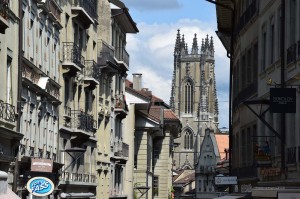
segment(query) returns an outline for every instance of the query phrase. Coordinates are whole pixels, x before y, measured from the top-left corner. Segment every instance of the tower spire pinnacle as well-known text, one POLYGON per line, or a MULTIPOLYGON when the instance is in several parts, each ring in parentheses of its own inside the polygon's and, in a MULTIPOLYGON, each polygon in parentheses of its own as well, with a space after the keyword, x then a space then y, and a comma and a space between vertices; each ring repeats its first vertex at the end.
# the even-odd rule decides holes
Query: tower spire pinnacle
POLYGON ((197 35, 195 32, 194 36, 195 34, 193 41, 192 50, 191 54, 198 54, 198 44, 197 39, 197 35))

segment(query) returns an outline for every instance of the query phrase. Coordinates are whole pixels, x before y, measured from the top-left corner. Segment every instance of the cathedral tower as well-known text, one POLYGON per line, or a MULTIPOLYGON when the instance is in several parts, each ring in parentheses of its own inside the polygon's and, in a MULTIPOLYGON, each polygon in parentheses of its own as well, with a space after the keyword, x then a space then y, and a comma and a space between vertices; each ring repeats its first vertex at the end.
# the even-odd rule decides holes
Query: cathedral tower
POLYGON ((180 34, 180 30, 178 30, 174 51, 174 66, 170 102, 171 109, 176 113, 181 120, 182 126, 181 136, 175 140, 176 148, 175 146, 174 157, 175 164, 174 169, 193 169, 199 154, 200 146, 203 139, 205 129, 210 128, 216 131, 218 128, 218 104, 216 90, 216 84, 214 68, 214 47, 213 38, 206 37, 202 42, 199 50, 197 36, 195 33, 193 40, 191 51, 189 52, 184 36, 180 34))

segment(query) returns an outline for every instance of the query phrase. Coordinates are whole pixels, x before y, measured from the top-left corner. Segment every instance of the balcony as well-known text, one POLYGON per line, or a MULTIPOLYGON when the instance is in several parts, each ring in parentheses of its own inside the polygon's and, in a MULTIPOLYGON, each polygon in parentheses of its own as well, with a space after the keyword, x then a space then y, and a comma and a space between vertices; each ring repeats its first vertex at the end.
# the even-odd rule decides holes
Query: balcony
POLYGON ((70 107, 66 106, 64 108, 64 122, 63 126, 67 128, 67 129, 64 128, 66 131, 74 133, 78 137, 75 136, 74 139, 78 138, 79 139, 83 137, 88 138, 93 137, 95 132, 97 128, 97 122, 94 118, 94 116, 83 112, 84 111, 78 110, 72 110, 70 107))
POLYGON ((39 1, 37 5, 38 5, 38 7, 42 9, 42 11, 46 13, 51 18, 54 23, 54 25, 58 26, 59 28, 63 28, 63 26, 61 24, 61 16, 62 10, 60 6, 59 5, 56 0, 47 0, 45 1, 39 1))
POLYGON ((5 121, 7 122, 14 123, 16 121, 15 110, 15 106, 12 105, 8 103, 4 103, 1 99, 0 101, 0 119, 5 121))
POLYGON ((103 68, 101 69, 103 72, 115 74, 118 73, 118 69, 117 64, 114 58, 114 56, 115 52, 113 47, 106 43, 106 42, 103 41, 98 44, 101 46, 100 56, 97 59, 97 64, 103 68))
POLYGON ((39 81, 40 77, 40 75, 32 68, 25 65, 23 65, 22 68, 22 78, 25 79, 27 80, 25 81, 29 81, 29 82, 37 85, 39 81))
POLYGON ((67 70, 66 72, 69 73, 73 73, 71 74, 76 75, 78 71, 82 71, 81 70, 84 66, 84 58, 82 55, 81 50, 78 45, 73 42, 63 42, 63 64, 62 62, 63 68, 67 70))
POLYGON ((113 157, 114 159, 123 160, 127 161, 129 154, 129 145, 119 140, 116 140, 114 143, 114 157, 113 157))
POLYGON ((95 23, 95 20, 97 20, 97 0, 74 0, 72 1, 72 5, 71 10, 73 15, 74 14, 77 19, 82 21, 82 23, 85 27, 84 28, 88 29, 90 25, 95 23))
POLYGON ((96 176, 91 174, 83 173, 65 172, 63 172, 61 176, 61 184, 76 184, 84 186, 96 186, 96 176))
POLYGON ((0 3, 0 32, 1 34, 5 34, 5 31, 9 26, 7 21, 8 17, 9 4, 9 0, 1 0, 0 3))
POLYGON ((97 65, 95 61, 91 60, 85 60, 84 78, 84 82, 94 87, 99 84, 100 76, 101 70, 100 72, 100 67, 97 65))
POLYGON ((115 50, 115 56, 119 65, 121 65, 123 70, 128 71, 129 63, 129 55, 127 51, 126 51, 124 47, 116 47, 115 50))
POLYGON ((125 95, 121 94, 117 95, 115 95, 115 108, 114 110, 117 116, 123 118, 125 118, 127 114, 128 109, 125 98, 125 95))
POLYGON ((258 12, 258 9, 257 2, 258 1, 254 0, 248 7, 246 10, 241 16, 236 27, 236 29, 235 33, 238 34, 239 34, 239 33, 251 20, 258 12))

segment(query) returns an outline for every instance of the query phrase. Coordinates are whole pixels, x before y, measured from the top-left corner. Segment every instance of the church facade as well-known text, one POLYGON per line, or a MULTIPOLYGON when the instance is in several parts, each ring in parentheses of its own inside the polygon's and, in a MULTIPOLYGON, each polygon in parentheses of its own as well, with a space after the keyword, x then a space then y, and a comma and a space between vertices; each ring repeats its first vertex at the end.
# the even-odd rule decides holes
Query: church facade
POLYGON ((174 52, 174 66, 170 104, 171 108, 181 120, 182 124, 181 136, 174 141, 174 150, 173 169, 179 170, 184 169, 194 169, 197 164, 200 151, 200 146, 205 135, 205 129, 210 128, 215 132, 218 128, 218 103, 216 90, 215 67, 213 38, 206 37, 206 38, 202 40, 200 49, 198 46, 197 35, 194 36, 191 51, 189 52, 184 36, 180 34, 180 30, 178 30, 174 52))

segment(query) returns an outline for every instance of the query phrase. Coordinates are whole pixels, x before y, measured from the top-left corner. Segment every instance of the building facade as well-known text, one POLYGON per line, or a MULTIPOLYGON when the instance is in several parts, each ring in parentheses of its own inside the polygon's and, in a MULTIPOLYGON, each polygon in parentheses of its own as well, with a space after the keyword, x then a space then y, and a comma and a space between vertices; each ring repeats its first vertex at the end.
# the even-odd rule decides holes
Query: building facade
POLYGON ((179 119, 169 107, 160 99, 155 96, 147 89, 141 87, 142 79, 141 80, 142 74, 134 74, 133 82, 127 81, 126 90, 126 98, 129 105, 129 113, 136 113, 126 120, 126 124, 134 123, 133 129, 130 129, 134 135, 134 154, 130 154, 134 156, 133 173, 133 186, 135 193, 135 198, 167 198, 172 196, 172 171, 173 167, 172 163, 173 159, 173 147, 174 140, 179 134, 181 127, 181 123, 179 119))
POLYGON ((6 67, 1 67, 1 77, 4 83, 0 85, 0 138, 0 170, 7 173, 8 186, 22 198, 33 197, 32 191, 27 189, 27 183, 35 177, 52 180, 53 184, 53 192, 47 197, 56 198, 125 198, 129 195, 133 195, 133 189, 128 187, 123 179, 131 178, 132 173, 126 174, 128 156, 131 137, 124 129, 123 119, 127 116, 128 111, 125 99, 125 79, 129 66, 129 55, 126 51, 126 33, 138 33, 136 25, 132 19, 127 8, 121 1, 113 0, 73 0, 69 1, 53 0, 35 0, 13 1, 0 1, 0 57, 6 67))
POLYGON ((216 90, 216 85, 214 69, 214 48, 213 39, 208 37, 202 40, 201 47, 198 47, 197 35, 195 34, 193 41, 191 52, 188 52, 187 43, 186 45, 184 35, 181 35, 178 29, 175 46, 174 55, 174 66, 170 104, 171 108, 178 116, 182 122, 183 127, 182 129, 181 136, 177 139, 175 141, 176 146, 174 154, 174 163, 176 169, 191 169, 195 168, 195 159, 197 159, 199 154, 201 142, 204 136, 204 129, 208 127, 216 130, 218 127, 218 104, 216 90))
MULTIPOLYGON (((18 153, 18 149, 23 136, 19 131, 18 113, 17 107, 19 99, 18 86, 18 78, 20 74, 19 66, 19 42, 18 38, 19 26, 18 18, 19 14, 19 3, 16 1, 0 1, 0 60, 1 58, 0 77, 2 81, 0 87, 0 139, 0 155, 1 186, 3 182, 8 184, 10 188, 16 190, 16 183, 14 183, 14 171, 17 165, 14 163, 18 162, 16 158, 18 153), (6 176, 5 180, 2 176, 6 176), (13 36, 14 40, 11 39, 13 36)), ((2 188, 2 194, 8 190, 2 188)))
POLYGON ((230 9, 220 6, 216 6, 218 22, 218 35, 224 46, 231 55, 232 83, 231 87, 232 105, 232 129, 230 133, 232 166, 231 175, 238 175, 238 192, 251 192, 251 188, 261 186, 287 187, 299 185, 299 171, 297 166, 299 162, 299 124, 295 121, 299 121, 299 93, 297 89, 299 84, 299 42, 299 2, 294 0, 284 1, 253 1, 234 1, 234 3, 227 1, 218 2, 230 7, 230 9), (272 106, 272 89, 290 88, 296 105, 288 114, 283 107, 280 112, 274 110, 272 106))

